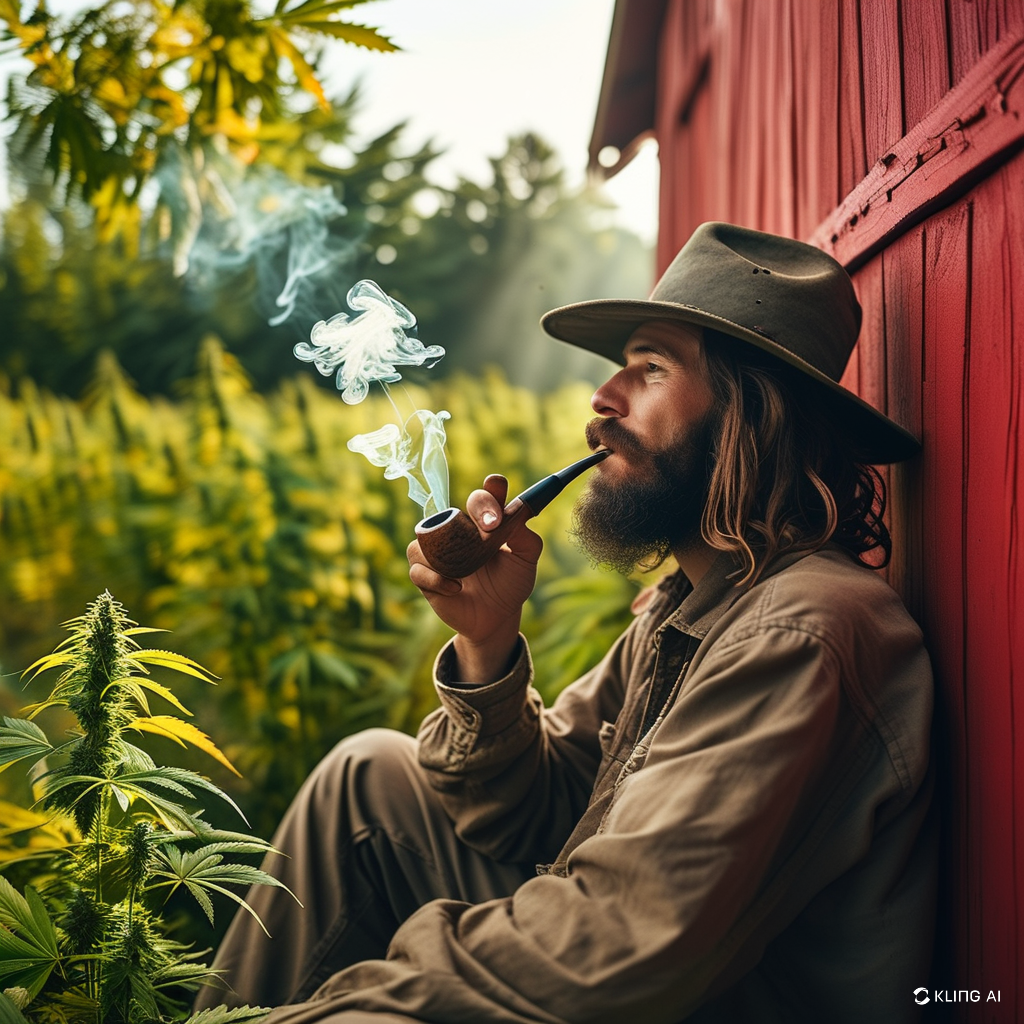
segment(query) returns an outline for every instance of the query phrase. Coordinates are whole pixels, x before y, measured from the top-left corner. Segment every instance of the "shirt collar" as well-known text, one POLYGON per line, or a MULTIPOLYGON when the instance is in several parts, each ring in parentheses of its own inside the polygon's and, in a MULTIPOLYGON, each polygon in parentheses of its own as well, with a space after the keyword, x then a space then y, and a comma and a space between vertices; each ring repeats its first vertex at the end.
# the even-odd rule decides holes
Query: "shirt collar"
MULTIPOLYGON (((743 574, 739 555, 721 551, 695 588, 691 586, 682 571, 678 570, 665 580, 670 594, 675 600, 675 608, 664 621, 661 629, 670 626, 701 641, 725 613, 748 589, 736 585, 743 574)), ((785 553, 775 558, 762 574, 757 586, 776 573, 788 567, 807 555, 807 551, 785 553)))

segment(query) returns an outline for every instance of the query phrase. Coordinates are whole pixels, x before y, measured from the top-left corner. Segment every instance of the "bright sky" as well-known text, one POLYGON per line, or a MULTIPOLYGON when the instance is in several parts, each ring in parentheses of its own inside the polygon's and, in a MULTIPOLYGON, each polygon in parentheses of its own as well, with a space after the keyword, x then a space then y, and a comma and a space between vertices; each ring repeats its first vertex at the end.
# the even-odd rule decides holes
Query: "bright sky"
MULTIPOLYGON (((536 131, 556 147, 574 184, 583 181, 615 0, 519 0, 514 4, 480 0, 377 0, 353 10, 354 19, 376 26, 403 48, 400 53, 380 54, 344 46, 337 47, 328 82, 340 92, 359 76, 365 84, 365 106, 357 127, 369 136, 408 118, 411 139, 418 143, 431 137, 447 150, 433 170, 438 183, 451 184, 458 174, 480 181, 488 176, 487 158, 502 153, 508 135, 528 129, 536 131)), ((649 144, 629 166, 606 185, 607 194, 620 208, 619 221, 652 242, 656 233, 657 149, 649 144)))
MULTIPOLYGON (((408 140, 415 146, 431 137, 447 151, 434 165, 433 176, 439 184, 452 184, 459 174, 480 182, 488 178, 487 158, 501 154, 509 134, 534 129, 560 153, 572 184, 582 182, 604 64, 614 0, 518 0, 514 3, 491 0, 375 0, 353 8, 350 19, 377 26, 403 49, 400 53, 380 54, 340 44, 330 50, 327 75, 329 92, 342 93, 359 77, 364 85, 364 108, 355 127, 367 139, 403 120, 409 121, 408 140)), ((657 157, 650 143, 632 163, 606 185, 606 192, 619 208, 618 222, 653 242, 656 232, 657 157)), ((82 0, 50 0, 51 11, 68 11, 84 7, 82 0)), ((19 65, 19 57, 0 60, 0 86, 19 65)))

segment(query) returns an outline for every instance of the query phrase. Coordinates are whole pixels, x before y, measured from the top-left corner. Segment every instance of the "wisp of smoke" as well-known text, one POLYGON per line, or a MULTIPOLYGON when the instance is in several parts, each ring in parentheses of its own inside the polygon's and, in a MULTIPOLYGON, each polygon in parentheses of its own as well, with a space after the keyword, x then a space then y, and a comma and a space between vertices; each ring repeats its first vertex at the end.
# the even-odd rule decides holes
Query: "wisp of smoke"
POLYGON ((434 365, 444 354, 444 348, 436 345, 425 347, 418 339, 407 336, 406 331, 416 326, 416 319, 408 309, 385 293, 372 281, 364 280, 351 287, 346 299, 350 308, 361 311, 355 318, 342 311, 327 321, 318 321, 311 330, 310 341, 297 344, 292 351, 301 360, 313 363, 321 374, 328 377, 337 370, 336 385, 346 403, 357 404, 365 398, 371 381, 393 383, 402 379, 395 367, 399 365, 434 365))
POLYGON ((448 508, 448 469, 444 453, 444 446, 446 438, 443 422, 451 417, 447 411, 416 410, 401 429, 391 422, 372 432, 355 436, 346 444, 350 450, 365 455, 373 465, 385 468, 385 479, 408 479, 410 498, 422 506, 425 518, 448 508))
MULTIPOLYGON (((335 375, 335 383, 345 403, 356 404, 364 400, 373 381, 381 384, 397 414, 398 410, 386 385, 401 380, 398 365, 434 365, 445 353, 440 345, 425 346, 407 333, 416 326, 416 317, 403 305, 386 294, 376 283, 363 279, 349 290, 346 301, 351 309, 359 312, 354 317, 343 311, 313 326, 310 341, 297 344, 292 351, 301 361, 311 362, 323 376, 335 375)), ((348 442, 348 449, 365 455, 373 465, 385 468, 385 479, 407 479, 410 497, 423 507, 425 517, 448 508, 448 470, 444 452, 446 437, 443 422, 451 417, 447 411, 434 412, 419 408, 401 426, 391 423, 369 433, 357 435, 348 442)))
POLYGON ((187 273, 203 284, 223 273, 254 265, 262 287, 272 280, 279 312, 269 319, 271 325, 281 324, 293 314, 303 287, 313 288, 328 281, 353 255, 353 243, 331 234, 330 224, 347 212, 329 186, 313 187, 299 184, 273 168, 254 166, 243 169, 226 162, 215 167, 207 163, 194 179, 189 173, 179 174, 180 203, 187 211, 181 242, 175 248, 175 272, 187 273))

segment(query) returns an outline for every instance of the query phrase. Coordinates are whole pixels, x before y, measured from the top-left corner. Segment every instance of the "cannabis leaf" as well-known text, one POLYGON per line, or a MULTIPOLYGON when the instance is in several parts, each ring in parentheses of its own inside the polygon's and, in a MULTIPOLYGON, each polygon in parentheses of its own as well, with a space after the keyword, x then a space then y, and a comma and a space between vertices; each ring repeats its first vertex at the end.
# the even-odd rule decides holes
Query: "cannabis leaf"
POLYGON ((163 866, 154 871, 154 876, 168 880, 149 886, 153 889, 169 886, 168 897, 183 884, 197 901, 212 924, 213 920, 213 906, 207 891, 221 893, 234 901, 254 918, 266 934, 270 935, 256 911, 242 898, 224 886, 234 884, 243 885, 264 884, 283 888, 290 893, 282 882, 263 871, 249 865, 224 862, 223 852, 259 852, 261 847, 251 843, 214 843, 192 851, 183 851, 172 845, 165 846, 158 852, 163 866))
POLYGON ((32 722, 24 719, 13 719, 5 716, 0 731, 0 770, 20 760, 30 757, 41 758, 52 751, 53 747, 41 729, 32 722))
MULTIPOLYGON (((150 668, 170 669, 211 682, 215 678, 195 661, 171 651, 141 649, 135 637, 151 631, 135 625, 106 591, 79 617, 65 624, 72 635, 54 652, 25 670, 30 682, 49 670, 62 669, 47 698, 27 709, 34 716, 53 706, 65 707, 77 717, 79 733, 55 748, 40 726, 28 719, 4 718, 0 730, 0 768, 21 760, 56 762, 33 781, 46 814, 0 803, 0 862, 39 865, 40 884, 20 891, 0 875, 0 990, 0 1024, 25 1024, 25 1020, 79 1024, 112 1021, 136 1024, 182 1019, 186 1008, 179 995, 217 977, 190 949, 170 939, 152 896, 186 887, 213 922, 212 892, 224 895, 254 915, 246 899, 228 887, 264 884, 286 888, 265 871, 227 858, 272 852, 272 846, 259 838, 212 828, 193 807, 200 798, 212 796, 230 805, 245 820, 240 808, 211 780, 184 767, 158 766, 147 753, 124 738, 128 729, 162 735, 200 749, 234 769, 208 736, 192 724, 172 716, 151 714, 148 694, 154 694, 186 714, 190 714, 168 688, 147 678, 150 668), (25 833, 39 833, 40 841, 25 840, 25 833), (56 873, 51 860, 63 857, 56 873)), ((228 1014, 201 1016, 201 1022, 258 1020, 268 1011, 246 1008, 228 1014)))
MULTIPOLYGON (((250 1022, 262 1020, 270 1012, 267 1008, 251 1007, 246 1006, 230 1008, 223 1006, 219 1006, 206 1009, 189 1017, 183 1024, 237 1024, 237 1022, 250 1022)), ((4 1020, 0 1020, 0 1024, 5 1024, 4 1020)))
POLYGON ((59 958, 56 930, 40 897, 31 886, 27 886, 24 896, 18 893, 7 879, 0 876, 0 923, 5 927, 0 930, 0 980, 6 983, 5 987, 23 986, 32 997, 36 996, 49 977, 59 958))

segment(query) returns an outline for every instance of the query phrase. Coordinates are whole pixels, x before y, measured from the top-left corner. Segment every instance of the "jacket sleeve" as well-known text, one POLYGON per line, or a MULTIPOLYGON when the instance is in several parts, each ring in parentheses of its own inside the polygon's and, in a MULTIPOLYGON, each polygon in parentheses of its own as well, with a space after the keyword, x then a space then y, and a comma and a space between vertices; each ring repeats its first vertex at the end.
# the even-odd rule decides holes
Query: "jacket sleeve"
POLYGON ((472 847, 501 861, 552 861, 586 807, 601 757, 600 736, 602 723, 615 720, 622 705, 626 676, 637 634, 635 621, 594 669, 564 689, 551 709, 545 709, 539 693, 532 687, 532 664, 526 642, 521 636, 518 657, 506 677, 486 686, 463 684, 451 676, 455 660, 451 643, 442 649, 435 664, 435 684, 442 706, 425 719, 419 731, 419 759, 461 838, 472 847))
MULTIPOLYGON (((844 703, 840 661, 830 644, 810 631, 762 623, 754 634, 719 641, 692 669, 685 686, 654 737, 642 768, 623 777, 604 824, 569 855, 567 876, 545 875, 529 880, 509 898, 474 905, 442 900, 425 905, 398 929, 385 961, 366 961, 334 976, 305 1007, 275 1011, 271 1021, 309 1021, 347 1010, 402 1014, 424 1021, 550 1022, 643 1020, 646 1024, 671 1024, 690 1013, 737 970, 738 951, 764 944, 788 922, 779 920, 779 900, 817 867, 802 854, 808 834, 822 834, 865 770, 871 737, 844 703)), ((533 774, 550 754, 543 745, 529 757, 533 774)), ((518 747, 521 758, 545 733, 523 729, 531 738, 518 747)), ((842 872, 848 865, 830 861, 829 871, 842 872)), ((850 863, 862 855, 850 846, 850 863)), ((863 827, 871 831, 870 806, 863 827)))

